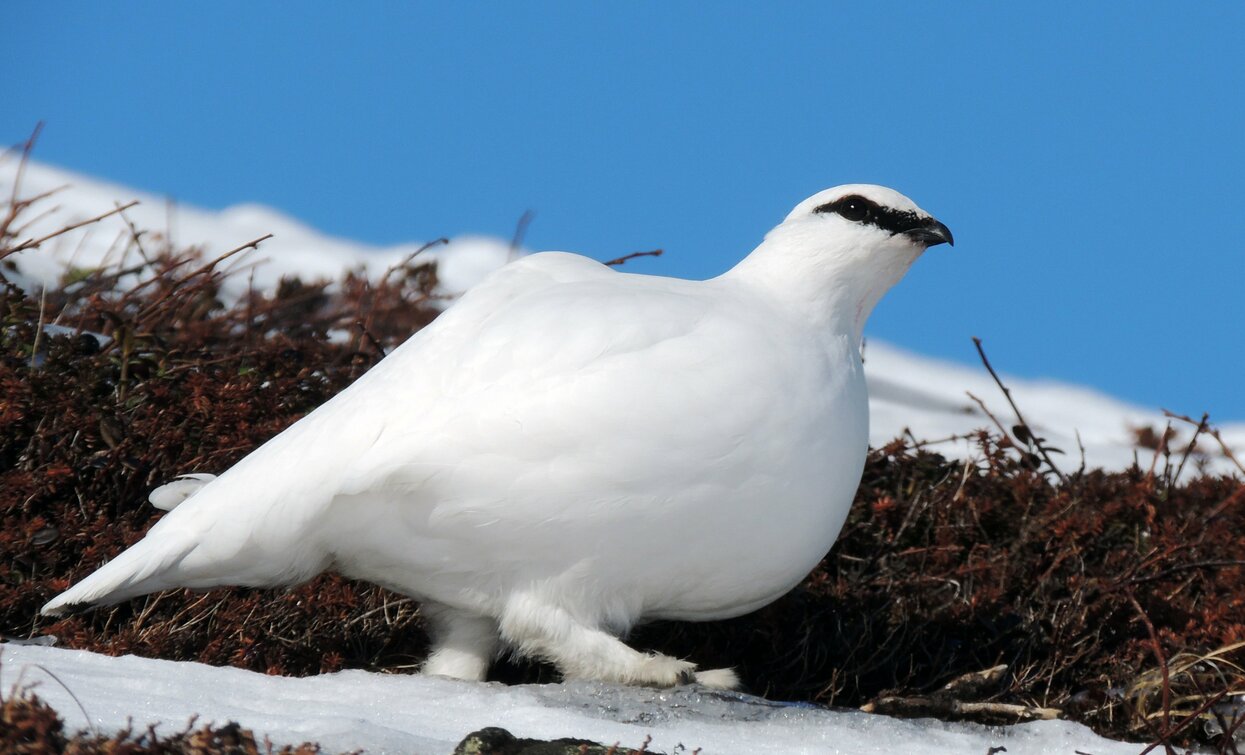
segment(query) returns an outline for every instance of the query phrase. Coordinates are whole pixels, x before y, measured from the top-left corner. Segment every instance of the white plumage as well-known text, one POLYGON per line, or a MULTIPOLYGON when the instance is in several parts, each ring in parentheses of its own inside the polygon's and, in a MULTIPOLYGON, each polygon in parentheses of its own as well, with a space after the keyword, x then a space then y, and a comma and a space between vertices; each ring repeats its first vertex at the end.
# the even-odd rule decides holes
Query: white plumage
POLYGON ((565 675, 661 686, 694 680, 717 687, 736 684, 731 670, 695 672, 691 662, 634 651, 616 638, 638 622, 660 618, 702 620, 736 616, 763 606, 790 590, 816 565, 837 537, 857 487, 868 445, 867 397, 859 352, 861 329, 873 306, 929 245, 951 240, 950 232, 902 195, 882 187, 852 184, 821 192, 802 203, 738 266, 712 281, 690 281, 622 273, 565 252, 535 254, 501 268, 351 386, 220 475, 179 480, 152 493, 152 503, 169 511, 141 541, 44 607, 43 613, 112 602, 172 587, 296 585, 329 568, 416 597, 433 623, 433 648, 425 672, 481 680, 500 645, 553 662, 565 675))

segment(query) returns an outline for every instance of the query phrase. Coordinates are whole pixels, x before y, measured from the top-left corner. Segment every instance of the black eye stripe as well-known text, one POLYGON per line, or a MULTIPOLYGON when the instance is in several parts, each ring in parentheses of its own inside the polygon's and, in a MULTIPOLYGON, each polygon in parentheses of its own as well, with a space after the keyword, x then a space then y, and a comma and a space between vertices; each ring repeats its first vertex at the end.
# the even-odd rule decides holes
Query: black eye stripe
POLYGON ((837 214, 850 221, 875 226, 892 234, 902 233, 922 227, 928 221, 912 211, 902 211, 880 205, 864 197, 857 195, 849 195, 815 208, 814 212, 837 214))

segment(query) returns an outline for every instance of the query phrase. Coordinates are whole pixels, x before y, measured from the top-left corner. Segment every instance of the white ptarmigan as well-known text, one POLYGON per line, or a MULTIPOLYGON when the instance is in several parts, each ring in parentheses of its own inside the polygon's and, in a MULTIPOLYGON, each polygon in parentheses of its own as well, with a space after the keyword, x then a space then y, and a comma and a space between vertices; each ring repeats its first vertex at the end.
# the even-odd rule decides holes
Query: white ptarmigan
POLYGON ((564 676, 660 686, 691 682, 727 688, 738 683, 732 670, 697 671, 689 661, 633 650, 619 639, 632 625, 654 619, 709 620, 741 615, 776 600, 803 579, 833 544, 849 510, 867 452, 868 406, 860 352, 862 326, 876 304, 929 246, 953 241, 949 229, 894 190, 872 185, 847 185, 823 191, 799 204, 748 257, 717 279, 694 281, 621 273, 581 256, 563 253, 532 254, 495 272, 352 385, 218 476, 183 479, 153 493, 153 503, 169 511, 142 540, 42 608, 47 615, 178 587, 293 585, 330 568, 416 598, 432 625, 432 649, 425 673, 480 680, 501 646, 554 663, 564 676))

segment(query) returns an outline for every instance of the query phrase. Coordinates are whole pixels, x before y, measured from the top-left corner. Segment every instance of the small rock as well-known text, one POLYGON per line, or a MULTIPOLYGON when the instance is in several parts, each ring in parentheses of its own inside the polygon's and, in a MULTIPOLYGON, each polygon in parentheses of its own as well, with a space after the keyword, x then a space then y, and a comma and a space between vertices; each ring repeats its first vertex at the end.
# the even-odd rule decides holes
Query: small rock
POLYGON ((498 727, 488 727, 469 734, 455 748, 453 755, 619 755, 636 752, 656 754, 649 750, 638 751, 632 748, 617 746, 607 746, 587 740, 568 738, 547 741, 543 740, 517 738, 505 729, 498 727))

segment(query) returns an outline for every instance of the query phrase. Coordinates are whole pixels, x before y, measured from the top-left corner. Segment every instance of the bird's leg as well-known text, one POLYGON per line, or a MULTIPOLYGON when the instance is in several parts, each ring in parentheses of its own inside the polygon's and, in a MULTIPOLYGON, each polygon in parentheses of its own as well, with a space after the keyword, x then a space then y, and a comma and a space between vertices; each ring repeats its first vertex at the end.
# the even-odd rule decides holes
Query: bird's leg
POLYGON ((697 673, 695 664, 665 655, 636 651, 608 632, 579 622, 563 609, 522 600, 512 600, 500 622, 502 637, 521 654, 536 657, 553 663, 566 679, 593 679, 633 685, 665 687, 694 683, 731 690, 739 685, 738 678, 730 668, 697 673))
POLYGON ((465 612, 438 604, 422 603, 420 612, 430 621, 431 651, 421 670, 425 674, 441 676, 472 681, 483 681, 496 652, 499 641, 498 625, 494 619, 465 612))

